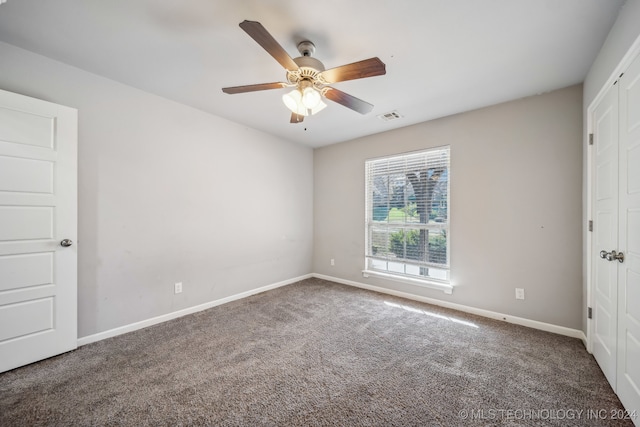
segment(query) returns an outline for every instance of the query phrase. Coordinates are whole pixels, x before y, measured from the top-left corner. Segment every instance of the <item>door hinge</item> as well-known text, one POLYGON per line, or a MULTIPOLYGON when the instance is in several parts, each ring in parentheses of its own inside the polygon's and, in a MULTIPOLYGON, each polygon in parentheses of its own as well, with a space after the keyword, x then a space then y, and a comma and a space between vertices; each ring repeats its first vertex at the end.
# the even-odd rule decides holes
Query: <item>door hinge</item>
POLYGON ((588 230, 589 232, 593 232, 593 220, 589 220, 588 223, 588 230))
POLYGON ((588 307, 588 311, 587 316, 588 314, 588 319, 592 319, 592 308, 590 307, 588 307))
POLYGON ((594 143, 594 138, 593 133, 590 133, 589 136, 589 140, 588 144, 591 145, 595 144, 594 143))

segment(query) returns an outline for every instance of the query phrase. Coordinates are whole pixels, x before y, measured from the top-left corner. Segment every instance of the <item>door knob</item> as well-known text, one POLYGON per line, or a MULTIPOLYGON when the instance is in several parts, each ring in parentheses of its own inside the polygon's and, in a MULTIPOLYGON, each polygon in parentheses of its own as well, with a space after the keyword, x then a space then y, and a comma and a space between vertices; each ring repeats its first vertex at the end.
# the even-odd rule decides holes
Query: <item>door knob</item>
POLYGON ((64 247, 68 247, 72 245, 73 244, 72 240, 68 239, 63 239, 60 243, 60 245, 64 247))
POLYGON ((600 251, 600 253, 601 259, 605 259, 608 261, 613 261, 617 260, 618 262, 623 263, 624 259, 624 255, 622 252, 618 252, 614 250, 613 249, 610 253, 604 250, 600 251))
POLYGON ((621 252, 617 252, 614 250, 613 250, 608 254, 607 259, 610 261, 618 260, 621 263, 623 263, 624 259, 624 254, 621 252))

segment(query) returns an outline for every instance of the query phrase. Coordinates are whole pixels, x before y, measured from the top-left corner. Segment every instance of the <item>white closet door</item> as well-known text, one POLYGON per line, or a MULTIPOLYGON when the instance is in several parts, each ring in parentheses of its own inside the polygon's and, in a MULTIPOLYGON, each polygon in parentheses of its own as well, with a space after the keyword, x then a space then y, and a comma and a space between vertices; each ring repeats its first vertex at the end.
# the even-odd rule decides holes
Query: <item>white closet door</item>
POLYGON ((592 250, 593 282, 593 329, 592 350, 595 358, 615 391, 616 383, 617 298, 617 264, 600 257, 601 251, 610 251, 618 248, 618 92, 617 86, 612 86, 595 110, 593 118, 594 152, 595 150, 593 209, 594 230, 592 250))
MULTIPOLYGON (((619 81, 620 112, 619 159, 619 251, 624 253, 624 262, 617 263, 619 288, 618 318, 617 393, 625 408, 630 411, 635 410, 640 418, 640 55, 634 61, 619 81)), ((634 422, 639 425, 640 419, 636 418, 634 422)))
POLYGON ((77 348, 77 253, 75 244, 77 231, 77 111, 70 108, 0 90, 0 372, 77 348), (70 239, 72 246, 61 246, 62 239, 70 239))

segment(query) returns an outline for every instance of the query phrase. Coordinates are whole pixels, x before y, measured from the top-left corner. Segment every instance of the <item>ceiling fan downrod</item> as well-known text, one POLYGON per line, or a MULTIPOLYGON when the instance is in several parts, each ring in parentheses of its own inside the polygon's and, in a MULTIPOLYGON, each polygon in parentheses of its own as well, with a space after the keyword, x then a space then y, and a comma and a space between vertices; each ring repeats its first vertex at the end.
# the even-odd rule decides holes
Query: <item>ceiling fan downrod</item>
POLYGON ((297 48, 300 54, 304 57, 312 57, 315 52, 315 46, 312 42, 308 41, 303 41, 299 43, 298 42, 297 48))

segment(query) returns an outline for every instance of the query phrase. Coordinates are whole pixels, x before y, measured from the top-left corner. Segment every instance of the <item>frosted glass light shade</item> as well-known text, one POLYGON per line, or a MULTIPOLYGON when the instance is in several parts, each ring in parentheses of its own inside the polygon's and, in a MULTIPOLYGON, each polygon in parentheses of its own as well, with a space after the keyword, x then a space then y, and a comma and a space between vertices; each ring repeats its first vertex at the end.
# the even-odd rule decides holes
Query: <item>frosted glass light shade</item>
POLYGON ((317 90, 312 87, 306 87, 302 93, 302 104, 308 109, 312 109, 316 108, 321 101, 321 95, 317 90))
POLYGON ((311 114, 315 114, 322 110, 326 107, 326 104, 324 102, 320 101, 316 107, 311 110, 311 114))
POLYGON ((282 97, 284 104, 294 113, 299 115, 308 116, 307 108, 302 104, 302 95, 299 90, 296 89, 286 94, 282 97))
MULTIPOLYGON (((304 116, 312 115, 317 113, 326 107, 326 104, 321 99, 320 93, 313 89, 307 88, 312 90, 317 96, 317 101, 313 107, 311 108, 304 104, 304 95, 297 89, 294 90, 286 94, 282 97, 284 103, 293 113, 304 116)), ((311 95, 311 97, 315 97, 315 95, 311 95)))

